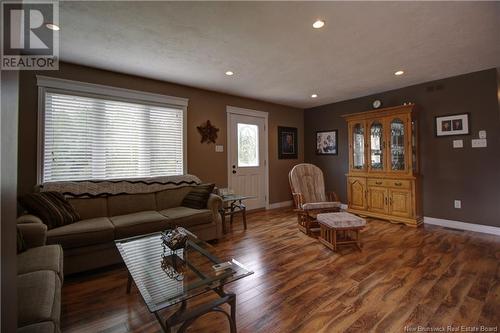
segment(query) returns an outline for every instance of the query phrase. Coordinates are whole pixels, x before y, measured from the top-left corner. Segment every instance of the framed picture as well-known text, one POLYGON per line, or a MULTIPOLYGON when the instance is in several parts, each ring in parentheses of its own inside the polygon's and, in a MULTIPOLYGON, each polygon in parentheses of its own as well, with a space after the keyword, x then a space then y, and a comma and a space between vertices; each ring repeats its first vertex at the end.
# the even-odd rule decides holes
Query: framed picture
POLYGON ((327 131, 320 131, 316 132, 316 153, 319 155, 338 155, 338 130, 329 130, 327 131))
POLYGON ((287 127, 282 127, 278 126, 278 159, 298 159, 298 135, 297 128, 287 127))
POLYGON ((440 116, 435 116, 435 133, 437 137, 443 136, 458 135, 468 135, 470 132, 469 113, 463 113, 465 114, 460 114, 440 116))

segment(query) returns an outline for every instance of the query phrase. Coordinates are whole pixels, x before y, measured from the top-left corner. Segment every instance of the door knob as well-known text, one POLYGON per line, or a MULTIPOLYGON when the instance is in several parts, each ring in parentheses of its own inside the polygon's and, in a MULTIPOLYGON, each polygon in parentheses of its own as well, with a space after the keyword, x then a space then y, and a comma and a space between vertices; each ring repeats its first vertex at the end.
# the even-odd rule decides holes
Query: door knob
POLYGON ((235 169, 237 167, 234 165, 232 165, 232 168, 235 169))
POLYGON ((231 172, 234 174, 236 174, 236 171, 234 170, 231 172))

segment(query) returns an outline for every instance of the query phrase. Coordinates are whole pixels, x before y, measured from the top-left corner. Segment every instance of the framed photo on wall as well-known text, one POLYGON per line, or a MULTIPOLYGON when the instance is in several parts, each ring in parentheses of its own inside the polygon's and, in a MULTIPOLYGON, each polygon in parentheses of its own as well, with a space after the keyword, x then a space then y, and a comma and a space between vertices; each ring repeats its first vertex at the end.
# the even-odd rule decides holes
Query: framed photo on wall
POLYGON ((435 116, 435 133, 437 137, 445 136, 458 135, 468 135, 470 132, 469 113, 465 113, 463 114, 459 114, 440 116, 435 116))
POLYGON ((320 131, 316 132, 316 153, 319 155, 338 155, 338 130, 329 130, 327 131, 320 131))
POLYGON ((298 159, 298 133, 297 128, 288 127, 284 127, 278 126, 278 159, 298 159))

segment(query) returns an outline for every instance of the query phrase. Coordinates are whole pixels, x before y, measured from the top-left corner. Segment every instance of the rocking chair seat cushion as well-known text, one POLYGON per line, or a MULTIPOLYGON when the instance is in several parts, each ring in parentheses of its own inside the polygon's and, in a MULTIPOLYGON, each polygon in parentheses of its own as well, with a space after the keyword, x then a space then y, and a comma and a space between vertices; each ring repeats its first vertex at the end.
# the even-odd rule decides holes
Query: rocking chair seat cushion
POLYGON ((305 210, 311 210, 330 209, 339 208, 341 207, 341 203, 339 202, 316 202, 314 203, 306 203, 302 205, 302 209, 305 210))

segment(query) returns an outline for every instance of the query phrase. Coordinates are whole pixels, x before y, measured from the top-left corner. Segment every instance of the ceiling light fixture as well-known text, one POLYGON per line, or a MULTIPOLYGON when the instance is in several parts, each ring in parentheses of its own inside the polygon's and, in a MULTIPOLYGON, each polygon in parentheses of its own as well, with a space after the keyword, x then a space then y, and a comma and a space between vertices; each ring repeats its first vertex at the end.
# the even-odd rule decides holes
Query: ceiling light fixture
POLYGON ((55 31, 59 31, 60 29, 61 28, 57 25, 53 23, 47 23, 45 26, 49 29, 55 31))
POLYGON ((311 98, 317 98, 318 96, 318 95, 314 93, 314 94, 311 95, 311 98))
POLYGON ((312 26, 314 27, 312 28, 318 29, 322 28, 325 24, 326 23, 322 20, 319 19, 315 21, 312 26))
POLYGON ((234 72, 230 71, 226 71, 225 73, 227 76, 231 76, 234 75, 234 72))
POLYGON ((404 73, 404 71, 403 70, 399 70, 395 72, 394 75, 399 76, 403 75, 404 73))

